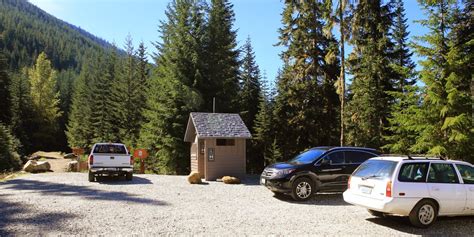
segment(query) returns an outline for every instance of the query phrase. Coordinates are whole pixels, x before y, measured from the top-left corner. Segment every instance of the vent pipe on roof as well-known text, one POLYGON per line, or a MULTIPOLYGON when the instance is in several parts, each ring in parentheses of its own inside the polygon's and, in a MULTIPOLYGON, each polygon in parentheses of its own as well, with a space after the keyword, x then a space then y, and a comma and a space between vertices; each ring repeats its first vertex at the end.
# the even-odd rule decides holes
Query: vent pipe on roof
POLYGON ((215 113, 215 97, 213 97, 213 113, 215 113))

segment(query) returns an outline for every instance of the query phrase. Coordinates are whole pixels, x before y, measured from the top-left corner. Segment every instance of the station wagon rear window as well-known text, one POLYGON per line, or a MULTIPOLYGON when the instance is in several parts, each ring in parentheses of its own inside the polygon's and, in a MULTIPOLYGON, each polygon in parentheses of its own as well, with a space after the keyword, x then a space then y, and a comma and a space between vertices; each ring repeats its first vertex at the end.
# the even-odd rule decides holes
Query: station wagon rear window
POLYGON ((356 177, 369 178, 382 179, 389 178, 391 177, 398 162, 386 160, 368 160, 360 165, 355 171, 352 175, 356 177))
POLYGON ((100 144, 95 146, 93 153, 99 154, 101 153, 105 153, 122 154, 127 154, 125 147, 123 145, 105 144, 100 144))

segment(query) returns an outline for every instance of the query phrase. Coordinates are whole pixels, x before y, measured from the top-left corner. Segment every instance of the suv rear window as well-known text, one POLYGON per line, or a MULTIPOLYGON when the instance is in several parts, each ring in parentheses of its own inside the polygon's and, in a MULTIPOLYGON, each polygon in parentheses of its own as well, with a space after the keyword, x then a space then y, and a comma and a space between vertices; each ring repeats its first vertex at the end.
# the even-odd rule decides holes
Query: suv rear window
POLYGON ((398 162, 386 160, 368 160, 360 165, 353 174, 353 176, 358 177, 364 177, 379 178, 381 179, 386 178, 390 178, 392 175, 395 168, 398 162))
POLYGON ((103 153, 123 154, 127 154, 125 147, 123 145, 105 144, 99 144, 101 145, 96 145, 93 152, 94 153, 98 154, 103 153))
POLYGON ((426 182, 426 177, 429 163, 427 162, 423 162, 419 163, 406 163, 401 166, 399 174, 398 179, 401 182, 426 182))

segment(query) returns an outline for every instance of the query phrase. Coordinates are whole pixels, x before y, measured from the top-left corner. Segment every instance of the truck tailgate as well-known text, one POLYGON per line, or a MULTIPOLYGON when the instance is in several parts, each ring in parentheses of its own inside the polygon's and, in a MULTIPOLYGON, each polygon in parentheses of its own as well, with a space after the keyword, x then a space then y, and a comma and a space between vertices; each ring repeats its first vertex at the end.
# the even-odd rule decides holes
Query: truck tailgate
POLYGON ((130 159, 131 159, 130 155, 122 154, 111 154, 104 153, 100 154, 95 154, 94 157, 94 161, 92 167, 112 167, 110 168, 117 167, 130 167, 130 159))

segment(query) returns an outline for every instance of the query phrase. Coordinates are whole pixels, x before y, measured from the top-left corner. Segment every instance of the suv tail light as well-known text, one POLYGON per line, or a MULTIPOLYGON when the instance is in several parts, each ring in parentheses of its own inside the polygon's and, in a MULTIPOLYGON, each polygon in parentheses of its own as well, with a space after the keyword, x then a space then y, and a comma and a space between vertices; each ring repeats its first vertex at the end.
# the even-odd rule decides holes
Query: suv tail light
POLYGON ((392 181, 388 181, 386 185, 386 197, 392 197, 392 181))
POLYGON ((351 176, 349 176, 348 181, 348 189, 350 189, 351 176))
POLYGON ((88 159, 89 163, 89 165, 93 165, 94 159, 93 155, 90 155, 88 159))

